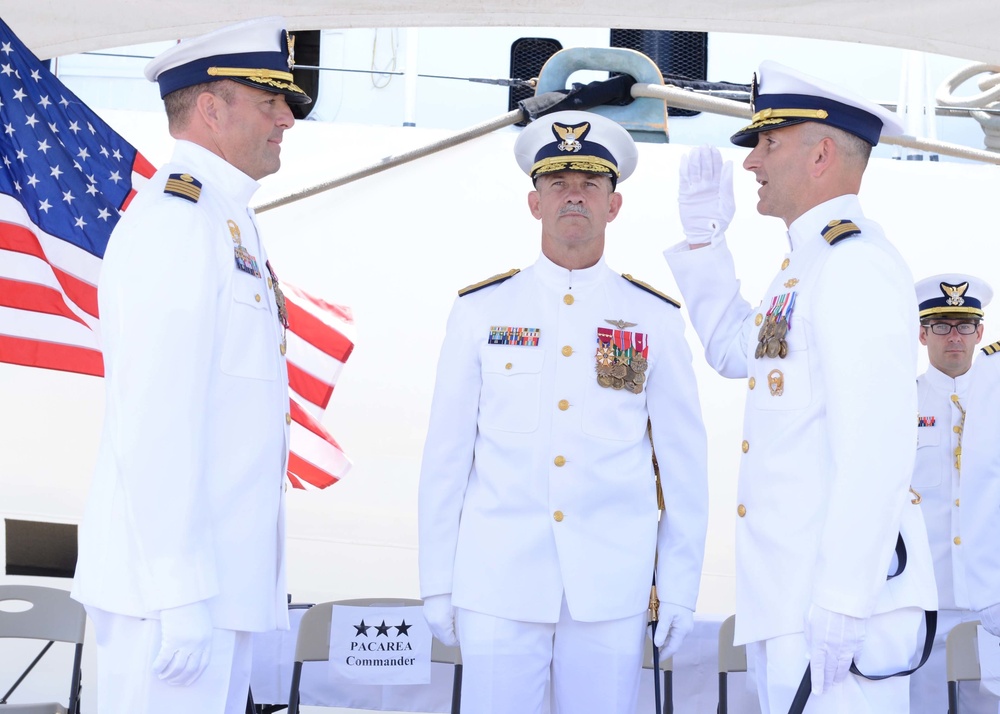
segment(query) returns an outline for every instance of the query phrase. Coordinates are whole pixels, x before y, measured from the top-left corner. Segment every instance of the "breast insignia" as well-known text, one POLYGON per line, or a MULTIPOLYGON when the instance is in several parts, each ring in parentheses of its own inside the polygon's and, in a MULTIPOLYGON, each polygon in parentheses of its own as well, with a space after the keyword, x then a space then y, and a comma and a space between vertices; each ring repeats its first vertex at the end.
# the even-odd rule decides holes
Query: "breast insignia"
POLYGON ((681 304, 676 300, 652 287, 646 283, 637 279, 636 279, 629 274, 622 274, 622 277, 634 285, 645 291, 654 295, 667 302, 675 307, 680 308, 681 304))
POLYGON ((987 356, 995 354, 1000 352, 1000 341, 998 341, 993 343, 982 348, 982 352, 987 356))
POLYGON ((195 203, 199 201, 202 183, 187 173, 176 173, 169 176, 164 188, 164 193, 176 196, 195 203))
POLYGON ((860 235, 861 231, 856 224, 849 220, 836 219, 829 222, 828 224, 821 232, 822 237, 832 246, 840 241, 855 235, 860 235))
POLYGON ((460 289, 457 294, 461 297, 467 295, 494 284, 498 284, 512 277, 521 271, 519 269, 512 269, 507 272, 495 275, 487 279, 460 289))

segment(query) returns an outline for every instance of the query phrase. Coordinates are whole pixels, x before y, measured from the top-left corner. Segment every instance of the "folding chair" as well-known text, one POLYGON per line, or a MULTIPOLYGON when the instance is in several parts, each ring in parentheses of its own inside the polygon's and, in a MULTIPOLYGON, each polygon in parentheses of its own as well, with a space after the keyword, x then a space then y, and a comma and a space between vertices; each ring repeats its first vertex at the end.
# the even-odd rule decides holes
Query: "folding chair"
POLYGON ((78 714, 81 682, 81 663, 86 622, 86 612, 83 605, 71 599, 67 591, 44 587, 19 585, 2 585, 0 589, 0 604, 6 601, 25 601, 31 604, 31 608, 18 612, 11 612, 0 608, 0 638, 11 638, 48 640, 40 652, 0 700, 0 713, 9 714, 78 714), (7 700, 56 641, 74 644, 75 648, 68 703, 68 708, 59 703, 8 704, 7 700))
POLYGON ((718 659, 719 683, 719 700, 717 710, 718 714, 728 714, 728 674, 732 672, 747 672, 747 659, 745 645, 734 646, 735 616, 730 616, 721 624, 719 632, 718 659))
MULTIPOLYGON (((314 606, 302 617, 296 642, 296 647, 288 709, 288 714, 299 714, 299 690, 303 662, 328 661, 329 655, 332 611, 335 606, 372 606, 385 607, 420 606, 423 601, 415 599, 387 598, 364 598, 343 600, 321 603, 314 606)), ((431 662, 454 664, 451 713, 460 714, 462 671, 461 656, 458 648, 446 646, 433 637, 432 641, 431 662)))
MULTIPOLYGON (((659 663, 659 667, 662 674, 662 711, 656 714, 673 714, 672 687, 673 664, 672 657, 665 659, 661 659, 659 663)), ((650 638, 646 636, 645 643, 643 666, 644 669, 654 669, 653 662, 653 644, 650 638)), ((659 675, 654 672, 654 677, 659 675)))
POLYGON ((971 621, 956 625, 949 633, 946 640, 946 668, 948 683, 948 695, 949 705, 948 714, 959 714, 958 695, 959 682, 980 680, 981 676, 978 651, 978 642, 977 627, 980 621, 971 621))

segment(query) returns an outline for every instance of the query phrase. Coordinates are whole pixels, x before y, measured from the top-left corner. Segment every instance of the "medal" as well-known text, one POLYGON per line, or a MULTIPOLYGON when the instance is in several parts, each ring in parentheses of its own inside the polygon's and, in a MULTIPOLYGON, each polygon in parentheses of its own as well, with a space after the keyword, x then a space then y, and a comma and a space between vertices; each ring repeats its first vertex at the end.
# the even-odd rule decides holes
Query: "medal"
POLYGON ((769 358, 786 358, 789 350, 786 337, 791 328, 791 319, 794 308, 796 293, 792 292, 773 297, 771 305, 758 332, 758 343, 754 353, 755 359, 760 359, 765 356, 769 358))
POLYGON ((632 332, 625 329, 637 325, 623 320, 605 320, 617 330, 604 327, 597 328, 597 350, 595 356, 595 369, 599 386, 616 390, 624 390, 634 394, 641 394, 645 380, 645 373, 648 369, 648 355, 647 334, 632 332))

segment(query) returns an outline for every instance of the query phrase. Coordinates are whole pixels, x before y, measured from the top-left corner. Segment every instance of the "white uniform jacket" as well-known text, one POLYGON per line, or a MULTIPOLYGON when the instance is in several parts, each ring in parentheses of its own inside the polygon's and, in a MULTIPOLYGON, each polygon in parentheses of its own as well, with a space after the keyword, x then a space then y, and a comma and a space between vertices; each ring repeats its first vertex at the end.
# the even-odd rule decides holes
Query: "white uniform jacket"
POLYGON ((1000 602, 1000 357, 997 353, 1000 343, 996 343, 983 350, 970 371, 972 375, 962 447, 962 471, 960 493, 961 550, 964 556, 968 603, 959 601, 961 606, 978 611, 1000 602))
POLYGON ((805 213, 788 229, 791 249, 757 308, 742 299, 732 257, 724 241, 695 251, 682 244, 665 252, 712 367, 724 376, 748 380, 743 439, 738 495, 736 538, 736 644, 802 632, 809 603, 859 618, 909 605, 936 608, 933 568, 920 510, 909 502, 915 448, 917 315, 913 283, 909 270, 878 225, 865 219, 855 195, 835 198, 805 213), (760 329, 769 311, 776 312, 793 305, 785 357, 755 357, 760 329), (830 220, 853 221, 862 233, 830 245, 821 234, 830 220), (899 531, 908 549, 908 562, 904 573, 886 583, 899 531))
POLYGON ((195 144, 179 141, 173 157, 138 194, 115 230, 104 259, 98 292, 106 382, 106 414, 96 470, 79 537, 79 555, 73 593, 82 603, 115 613, 139 617, 154 616, 160 610, 198 601, 209 601, 214 627, 255 632, 287 627, 284 544, 284 476, 287 459, 289 397, 275 297, 249 201, 259 184, 225 161, 195 144), (170 175, 188 174, 202 184, 197 203, 163 191, 170 175), (236 240, 255 260, 258 276, 236 268, 236 240))
POLYGON ((674 305, 634 285, 601 262, 590 268, 570 272, 544 258, 509 279, 458 298, 452 310, 441 354, 421 474, 419 504, 420 578, 423 597, 451 592, 454 606, 517 621, 558 622, 563 593, 574 620, 605 621, 636 615, 647 607, 656 549, 659 554, 657 577, 659 599, 694 609, 699 585, 707 523, 706 439, 682 316, 674 305), (618 336, 648 348, 646 379, 641 393, 599 387, 596 371, 599 329, 631 334, 618 336), (491 344, 491 331, 503 328, 537 329, 537 344, 491 344), (667 508, 659 524, 647 420, 651 423, 667 508))
POLYGON ((918 380, 918 403, 919 407, 917 451, 912 486, 919 496, 933 559, 940 609, 963 609, 967 607, 965 549, 962 543, 960 516, 960 483, 959 470, 956 466, 956 451, 963 442, 962 435, 965 420, 962 410, 967 408, 972 371, 953 379, 932 366, 918 380))

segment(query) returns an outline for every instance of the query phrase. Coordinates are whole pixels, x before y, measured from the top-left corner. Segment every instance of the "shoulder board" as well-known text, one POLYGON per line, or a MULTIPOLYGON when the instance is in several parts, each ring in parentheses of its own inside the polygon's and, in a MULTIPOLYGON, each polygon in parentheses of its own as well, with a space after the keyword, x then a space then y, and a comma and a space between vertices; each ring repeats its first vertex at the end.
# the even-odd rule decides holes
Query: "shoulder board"
POLYGON ((992 355, 1000 351, 1000 341, 998 341, 993 343, 982 348, 981 350, 986 356, 992 355))
POLYGON ((845 239, 855 235, 859 235, 861 231, 856 224, 849 220, 836 219, 829 222, 827 226, 820 232, 822 236, 831 246, 845 239))
POLYGON ((487 279, 460 289, 457 294, 461 297, 467 295, 494 284, 498 284, 512 277, 521 271, 519 269, 512 269, 507 272, 495 275, 487 279))
POLYGON ((650 286, 644 282, 634 278, 629 274, 622 274, 622 277, 639 288, 654 295, 680 309, 681 304, 676 300, 650 286))
POLYGON ((196 179, 189 174, 185 173, 178 173, 174 174, 170 174, 164 188, 164 193, 180 197, 197 204, 200 197, 200 193, 202 186, 201 182, 196 179))

